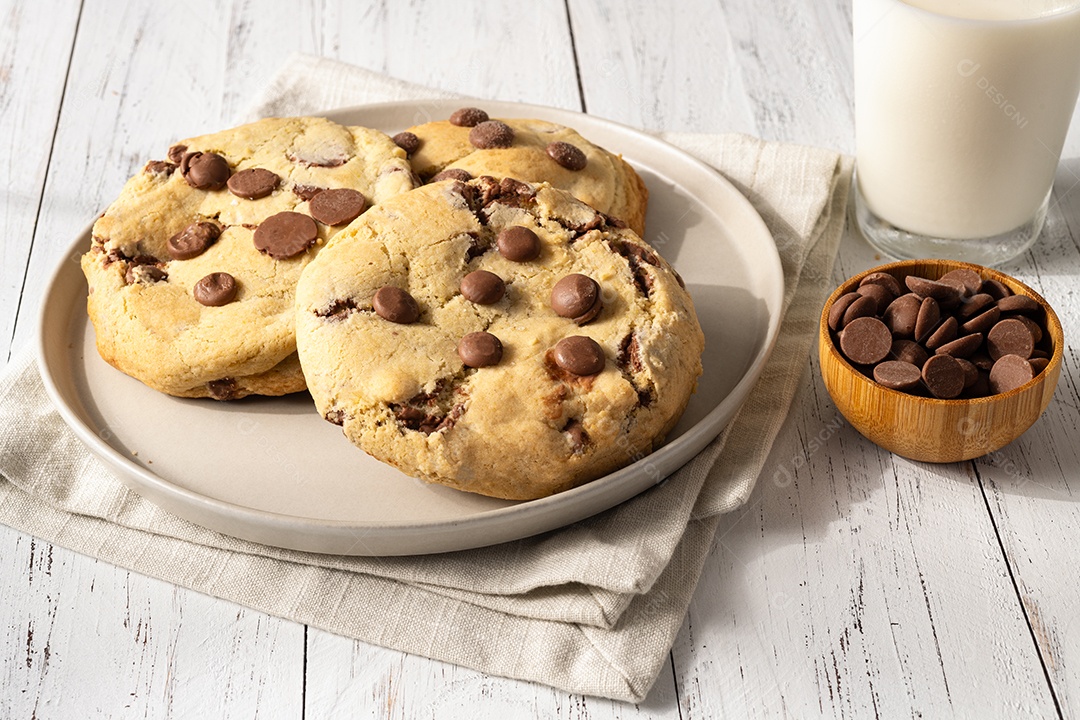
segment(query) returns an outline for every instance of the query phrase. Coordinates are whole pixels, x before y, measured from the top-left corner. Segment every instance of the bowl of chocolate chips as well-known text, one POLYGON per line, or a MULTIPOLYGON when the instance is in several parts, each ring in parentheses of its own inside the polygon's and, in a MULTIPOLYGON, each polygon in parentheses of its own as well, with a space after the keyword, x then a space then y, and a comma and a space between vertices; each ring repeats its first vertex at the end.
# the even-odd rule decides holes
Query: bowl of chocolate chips
POLYGON ((1046 409, 1059 379, 1064 345, 1061 325, 1053 309, 1041 296, 1017 280, 991 268, 950 260, 910 260, 879 266, 852 277, 837 288, 825 304, 820 320, 819 353, 822 378, 838 409, 859 432, 878 445, 903 457, 926 462, 953 462, 975 458, 999 449, 1024 433, 1046 409))

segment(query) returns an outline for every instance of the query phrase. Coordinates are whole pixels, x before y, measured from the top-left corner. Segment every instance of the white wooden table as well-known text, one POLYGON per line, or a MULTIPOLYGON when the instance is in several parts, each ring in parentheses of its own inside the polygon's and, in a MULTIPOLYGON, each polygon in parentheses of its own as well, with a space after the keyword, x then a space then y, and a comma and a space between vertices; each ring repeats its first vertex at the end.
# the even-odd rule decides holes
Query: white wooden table
MULTIPOLYGON (((1056 304, 1069 342, 1061 384, 1047 414, 1019 442, 978 461, 939 467, 899 460, 862 439, 838 415, 812 367, 749 506, 725 519, 672 656, 646 703, 634 706, 565 694, 347 640, 121 570, 0 526, 0 718, 186 717, 576 717, 1080 717, 1080 567, 1073 554, 1080 545, 1080 372, 1076 341, 1080 325, 1080 123, 1075 123, 1058 177, 1051 217, 1036 250, 1007 268, 1056 304)), ((369 2, 200 0, 170 3, 109 0, 0 0, 0 180, 0 360, 31 339, 44 279, 61 251, 151 154, 173 139, 228 126, 292 50, 321 54, 450 91, 582 110, 649 129, 747 133, 853 151, 850 0, 636 2, 626 8, 596 0, 517 2, 369 2)), ((876 262, 867 245, 845 237, 836 280, 876 262)))

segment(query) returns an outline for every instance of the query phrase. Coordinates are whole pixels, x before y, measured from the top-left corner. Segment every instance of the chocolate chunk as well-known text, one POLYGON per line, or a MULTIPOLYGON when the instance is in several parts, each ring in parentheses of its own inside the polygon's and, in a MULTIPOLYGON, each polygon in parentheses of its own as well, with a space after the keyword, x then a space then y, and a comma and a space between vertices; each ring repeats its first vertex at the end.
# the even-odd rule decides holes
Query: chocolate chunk
POLYGON ((464 127, 474 127, 483 122, 488 121, 489 117, 487 113, 481 109, 473 107, 463 107, 452 113, 449 118, 449 122, 455 126, 464 127))
POLYGON ((205 190, 219 190, 225 186, 230 176, 230 168, 224 157, 215 153, 192 152, 184 155, 180 165, 180 170, 187 183, 193 188, 205 190))
POLYGON ((1034 378, 1034 371, 1031 365, 1025 358, 1018 355, 1006 354, 996 360, 990 372, 989 379, 990 391, 995 394, 1008 392, 1020 387, 1034 378))
POLYGON ((253 232, 253 242, 257 249, 275 259, 281 260, 294 257, 304 252, 316 242, 318 235, 318 227, 311 217, 297 212, 285 211, 271 216, 262 222, 253 232))
POLYGON ((929 351, 933 352, 945 344, 950 343, 957 338, 958 332, 958 323, 954 317, 950 316, 945 319, 931 335, 926 339, 924 344, 929 351))
POLYGON ((579 148, 569 143, 559 141, 555 141, 548 144, 546 148, 547 155, 559 165, 571 171, 579 171, 585 168, 587 164, 587 158, 584 152, 579 148))
POLYGON ((913 293, 909 293, 896 298, 886 309, 882 318, 895 337, 914 337, 917 320, 921 304, 919 297, 913 293))
POLYGON ((1000 310, 995 306, 989 306, 985 311, 973 317, 962 324, 961 328, 964 333, 986 333, 997 323, 1000 318, 1000 310))
POLYGON ((493 334, 482 331, 468 333, 460 340, 457 346, 457 353, 464 364, 469 367, 476 368, 488 367, 498 364, 502 358, 503 348, 500 340, 493 334))
POLYGON ((166 243, 167 252, 174 260, 186 260, 199 256, 209 248, 217 240, 221 233, 221 228, 213 222, 196 222, 188 226, 168 239, 166 243))
POLYGON ((567 435, 573 454, 582 454, 589 442, 589 437, 582 424, 578 419, 571 418, 563 428, 561 432, 567 435))
POLYGON ((594 319, 600 312, 602 308, 602 301, 600 287, 596 281, 586 275, 575 273, 566 276, 559 280, 552 289, 550 296, 550 304, 554 311, 561 317, 573 319, 578 325, 582 325, 594 319))
POLYGON ((419 305, 412 295, 400 288, 388 285, 381 288, 376 292, 373 298, 374 311, 381 317, 389 321, 400 324, 409 324, 414 322, 419 318, 420 312, 419 305))
POLYGON ((421 142, 417 135, 409 131, 405 131, 397 134, 392 137, 394 142, 410 156, 419 149, 421 142))
POLYGON ((964 391, 965 377, 965 371, 956 359, 948 355, 932 355, 922 367, 922 380, 933 397, 941 399, 950 399, 958 396, 964 391))
POLYGON ((913 390, 918 387, 921 381, 921 369, 910 363, 896 360, 889 360, 877 364, 873 370, 873 377, 876 382, 888 388, 905 392, 913 390))
POLYGON ((905 278, 905 283, 910 290, 923 298, 932 298, 940 304, 958 303, 963 293, 953 285, 934 281, 912 275, 905 278))
POLYGON ((873 272, 863 277, 859 283, 860 287, 870 284, 875 284, 880 285, 890 291, 894 298, 899 297, 905 293, 899 282, 893 275, 883 272, 873 272))
POLYGON ((863 296, 856 292, 849 292, 837 298, 830 308, 828 319, 828 325, 831 330, 838 331, 842 329, 843 325, 844 314, 853 302, 863 296))
POLYGON ((997 280, 993 279, 988 279, 983 281, 980 292, 991 295, 994 299, 999 300, 1013 295, 1012 291, 1009 287, 997 280))
POLYGON ((957 361, 961 366, 965 373, 964 388, 966 390, 970 389, 978 380, 980 373, 977 367, 972 363, 965 359, 957 357, 957 361))
POLYGON ((881 285, 872 283, 859 286, 857 293, 861 295, 873 298, 875 301, 875 314, 879 315, 883 313, 896 297, 888 289, 881 285))
POLYGON ((221 378, 223 379, 214 380, 207 383, 207 389, 212 398, 220 401, 231 400, 238 397, 240 388, 234 378, 221 378))
POLYGON ((309 205, 309 211, 312 217, 322 223, 331 226, 347 224, 358 217, 366 208, 366 201, 363 195, 354 189, 341 188, 324 190, 313 197, 309 205))
POLYGON ((1025 360, 1030 356, 1034 346, 1034 340, 1030 332, 1024 324, 1018 320, 1012 319, 1000 320, 986 335, 986 345, 988 354, 995 362, 1005 355, 1016 355, 1025 360))
POLYGON ((457 168, 449 168, 442 171, 431 178, 430 182, 438 182, 448 180, 454 180, 462 182, 467 182, 471 180, 472 176, 468 171, 457 168))
POLYGON ((144 168, 145 173, 158 175, 169 176, 176 170, 177 165, 170 162, 155 160, 153 160, 148 162, 144 168))
POLYGON ((1029 313, 1037 312, 1041 309, 1039 303, 1030 297, 1023 295, 1013 295, 999 299, 997 306, 1002 313, 1008 312, 1029 313))
POLYGON ((559 341, 554 348, 554 359, 557 366, 570 373, 580 376, 590 376, 599 373, 605 368, 606 358, 600 345, 594 339, 584 336, 570 336, 559 341))
POLYGON ((507 148, 512 145, 514 137, 514 131, 509 125, 497 120, 487 120, 476 125, 469 133, 469 140, 472 145, 480 149, 507 148))
POLYGON ((478 270, 469 273, 463 277, 460 286, 461 294, 469 301, 482 305, 488 305, 496 303, 504 297, 506 288, 505 283, 497 274, 483 270, 478 270))
POLYGON ((187 149, 186 145, 177 144, 170 147, 167 152, 167 156, 170 162, 179 165, 182 161, 187 149))
POLYGON ((292 188, 292 192, 303 201, 309 201, 326 188, 300 184, 294 184, 292 188))
POLYGON ((963 289, 963 296, 970 297, 980 292, 982 281, 981 275, 971 269, 959 268, 948 272, 941 276, 937 281, 952 284, 958 283, 963 289))
POLYGON ((940 321, 940 309, 937 301, 930 297, 924 297, 921 302, 915 325, 914 339, 918 342, 922 342, 933 333, 940 321))
POLYGON ((920 369, 929 356, 925 348, 911 340, 903 339, 898 339, 893 341, 889 354, 891 358, 912 364, 920 369))
POLYGON ((892 346, 892 336, 887 326, 881 321, 873 317, 858 317, 846 325, 840 335, 840 347, 845 356, 854 363, 867 365, 881 361, 888 356, 892 346))
POLYGON ((509 260, 516 262, 525 262, 538 258, 542 249, 539 237, 530 229, 523 226, 511 226, 499 232, 496 239, 496 245, 501 255, 509 260))
POLYGON ((876 315, 877 307, 877 302, 874 298, 858 293, 860 297, 854 300, 846 310, 842 322, 842 327, 847 327, 853 320, 863 317, 872 317, 876 315))
POLYGON ((230 192, 239 197, 254 200, 268 196, 277 188, 281 178, 272 171, 261 168, 248 168, 237 173, 228 178, 227 185, 230 192))
POLYGON ((987 308, 995 303, 994 298, 988 294, 984 293, 977 293, 969 298, 965 299, 957 312, 958 319, 965 320, 979 314, 987 308))
POLYGON ((168 273, 163 269, 153 264, 148 264, 132 263, 128 267, 125 273, 125 282, 129 285, 135 284, 148 285, 168 280, 168 273))
POLYGON ((957 358, 968 358, 977 350, 981 347, 983 340, 983 335, 979 333, 965 335, 949 342, 943 344, 934 349, 937 354, 947 354, 957 358))
POLYGON ((233 276, 225 272, 215 272, 205 276, 196 283, 193 289, 193 296, 201 305, 216 307, 226 305, 234 300, 238 290, 238 286, 233 276))

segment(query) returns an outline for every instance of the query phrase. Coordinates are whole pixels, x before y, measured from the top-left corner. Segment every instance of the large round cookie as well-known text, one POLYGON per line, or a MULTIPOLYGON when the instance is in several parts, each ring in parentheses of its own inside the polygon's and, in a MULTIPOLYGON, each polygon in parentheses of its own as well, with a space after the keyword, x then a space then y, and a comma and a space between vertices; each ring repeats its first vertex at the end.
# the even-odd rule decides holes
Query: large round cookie
POLYGON ((319 412, 367 452, 409 474, 471 492, 511 499, 538 498, 579 485, 647 455, 674 425, 695 388, 704 341, 691 300, 675 271, 633 232, 618 226, 565 192, 551 187, 483 177, 467 182, 435 182, 380 204, 336 236, 303 273, 297 289, 297 340, 300 359, 319 412), (501 359, 484 334, 462 343, 467 334, 486 331, 502 344, 501 359), (470 274, 481 270, 497 275, 506 288, 502 295, 490 276, 470 274), (530 260, 530 241, 540 253, 530 260))
POLYGON ((302 390, 306 385, 295 353, 294 294, 297 278, 327 238, 355 217, 356 211, 411 189, 415 183, 405 153, 380 131, 344 126, 319 118, 267 119, 222 132, 182 141, 168 149, 167 160, 150 161, 126 186, 93 227, 91 248, 81 260, 89 286, 88 309, 101 356, 115 367, 162 392, 179 396, 230 399, 252 394, 278 395, 302 390), (231 276, 235 296, 229 300, 229 282, 220 275, 197 290, 200 281, 217 272, 231 276))
POLYGON ((478 147, 477 143, 489 145, 493 136, 498 143, 497 133, 482 132, 473 124, 458 125, 453 122, 473 123, 486 116, 457 111, 450 121, 429 122, 409 129, 419 141, 410 156, 414 171, 426 182, 449 168, 466 171, 472 176, 509 177, 532 182, 545 182, 567 191, 594 208, 623 221, 640 236, 644 235, 648 191, 638 174, 623 159, 588 141, 571 128, 545 121, 528 119, 503 119, 488 122, 504 123, 513 133, 507 147, 478 147), (565 145, 575 148, 581 153, 566 149, 565 145))

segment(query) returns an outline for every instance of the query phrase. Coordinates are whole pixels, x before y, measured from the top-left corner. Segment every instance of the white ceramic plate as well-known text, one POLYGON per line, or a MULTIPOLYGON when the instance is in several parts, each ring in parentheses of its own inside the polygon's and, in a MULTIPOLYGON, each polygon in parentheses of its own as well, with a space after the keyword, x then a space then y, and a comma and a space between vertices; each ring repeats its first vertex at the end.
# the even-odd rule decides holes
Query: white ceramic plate
MULTIPOLYGON (((441 552, 495 544, 558 528, 609 508, 649 488, 689 460, 723 429, 753 386, 776 340, 783 290, 782 270, 771 234, 747 200, 712 169, 662 141, 625 126, 573 112, 519 104, 483 102, 492 117, 537 117, 573 126, 592 141, 625 156, 642 175, 650 191, 646 238, 681 272, 694 299, 706 339, 703 376, 685 414, 662 448, 636 463, 586 485, 548 498, 524 502, 502 501, 425 484, 365 455, 318 415, 307 393, 280 398, 251 398, 227 403, 173 398, 156 392, 105 364, 98 356, 85 310, 86 284, 76 260, 90 243, 88 227, 55 269, 41 312, 39 358, 44 382, 63 418, 94 453, 137 493, 179 516, 224 533, 270 545, 316 552, 361 555, 397 555, 441 552)), ((445 118, 461 104, 457 100, 368 105, 326 113, 332 120, 395 132, 431 118, 445 118)))

